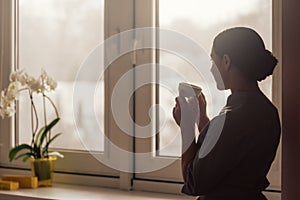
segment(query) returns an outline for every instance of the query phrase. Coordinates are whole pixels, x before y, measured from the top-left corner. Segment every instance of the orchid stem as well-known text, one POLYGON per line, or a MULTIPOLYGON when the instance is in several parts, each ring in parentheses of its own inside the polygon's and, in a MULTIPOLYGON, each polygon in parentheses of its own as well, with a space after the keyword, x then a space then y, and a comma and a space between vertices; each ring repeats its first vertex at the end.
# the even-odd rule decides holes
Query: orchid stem
MULTIPOLYGON (((56 114, 56 117, 59 118, 58 110, 57 109, 54 103, 51 98, 46 95, 44 95, 45 99, 46 97, 49 102, 50 102, 54 109, 56 114)), ((49 130, 49 142, 51 138, 51 130, 49 130)))
MULTIPOLYGON (((44 116, 44 125, 47 126, 47 119, 46 115, 47 117, 46 104, 45 99, 45 95, 43 92, 43 106, 44 114, 43 112, 44 116)), ((49 139, 49 138, 46 138, 48 143, 49 139)))
POLYGON ((58 117, 59 119, 59 114, 57 109, 54 103, 51 99, 51 98, 46 95, 45 94, 45 99, 46 97, 48 101, 49 99, 49 101, 53 107, 55 111, 57 119, 58 117))
POLYGON ((29 94, 31 103, 31 117, 32 133, 32 145, 31 143, 32 147, 34 145, 34 141, 36 133, 38 129, 38 119, 37 112, 36 108, 34 104, 33 97, 32 93, 29 90, 29 94), (33 115, 35 115, 36 125, 34 129, 33 115))

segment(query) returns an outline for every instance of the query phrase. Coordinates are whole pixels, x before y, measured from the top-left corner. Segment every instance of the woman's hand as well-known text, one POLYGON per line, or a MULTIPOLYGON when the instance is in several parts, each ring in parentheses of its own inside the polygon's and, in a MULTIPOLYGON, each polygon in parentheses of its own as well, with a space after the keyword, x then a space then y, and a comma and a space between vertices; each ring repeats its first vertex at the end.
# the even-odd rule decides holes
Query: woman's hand
POLYGON ((174 108, 173 109, 173 116, 175 120, 175 121, 181 128, 182 129, 190 129, 190 127, 194 128, 195 123, 199 121, 199 107, 197 98, 193 97, 191 97, 187 99, 184 97, 180 97, 180 96, 175 99, 176 103, 174 108))
MULTIPOLYGON (((198 108, 191 108, 195 111, 199 111, 200 121, 199 119, 198 128, 199 132, 204 128, 206 124, 210 121, 207 115, 206 109, 207 105, 205 97, 203 93, 201 92, 198 97, 198 103, 199 107, 198 108)), ((176 103, 173 109, 173 117, 177 125, 180 126, 181 120, 181 112, 182 110, 180 104, 180 99, 184 104, 185 106, 186 102, 184 98, 182 97, 178 97, 174 100, 176 100, 176 103)), ((192 116, 190 116, 191 118, 195 118, 193 121, 196 122, 195 114, 194 113, 194 117, 192 116)), ((192 110, 190 108, 187 110, 192 110)), ((185 112, 187 111, 185 109, 184 113, 185 112)), ((192 107, 190 106, 192 105, 188 106, 188 107, 192 107)), ((191 103, 190 101, 189 105, 191 103)), ((195 105, 193 106, 195 107, 195 105)), ((188 111, 187 112, 190 112, 188 111)))
POLYGON ((207 104, 204 94, 201 92, 198 97, 199 106, 200 114, 200 119, 198 124, 198 128, 199 132, 205 127, 210 120, 209 119, 207 115, 207 104))
POLYGON ((180 126, 181 130, 182 138, 182 160, 181 158, 182 165, 182 169, 183 177, 185 177, 187 166, 189 162, 193 159, 197 151, 199 146, 197 146, 195 136, 195 124, 197 121, 199 133, 209 121, 206 111, 206 103, 205 96, 201 92, 198 97, 190 98, 187 100, 183 97, 176 97, 176 103, 173 109, 173 117, 176 123, 180 126))
POLYGON ((181 108, 179 103, 177 99, 178 97, 175 99, 175 106, 173 108, 173 117, 177 125, 180 126, 181 116, 181 108))
POLYGON ((184 152, 189 152, 189 149, 194 149, 195 147, 195 123, 198 123, 199 117, 199 107, 198 100, 196 97, 192 97, 187 99, 184 97, 180 97, 180 96, 175 99, 176 101, 175 107, 173 109, 173 116, 176 122, 180 127, 182 139, 182 154, 186 153, 184 152))

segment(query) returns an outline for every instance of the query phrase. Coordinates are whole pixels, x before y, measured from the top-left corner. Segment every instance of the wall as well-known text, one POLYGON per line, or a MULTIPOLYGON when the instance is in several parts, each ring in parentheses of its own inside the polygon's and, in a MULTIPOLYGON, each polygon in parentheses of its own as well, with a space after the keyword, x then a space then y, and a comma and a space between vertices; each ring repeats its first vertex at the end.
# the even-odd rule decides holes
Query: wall
POLYGON ((299 88, 300 84, 300 61, 299 56, 300 38, 299 40, 300 32, 300 11, 299 13, 300 4, 300 0, 283 0, 282 3, 282 67, 282 111, 282 153, 283 153, 282 160, 282 200, 295 200, 299 199, 300 193, 300 188, 299 184, 300 180, 300 102, 300 92, 299 88))

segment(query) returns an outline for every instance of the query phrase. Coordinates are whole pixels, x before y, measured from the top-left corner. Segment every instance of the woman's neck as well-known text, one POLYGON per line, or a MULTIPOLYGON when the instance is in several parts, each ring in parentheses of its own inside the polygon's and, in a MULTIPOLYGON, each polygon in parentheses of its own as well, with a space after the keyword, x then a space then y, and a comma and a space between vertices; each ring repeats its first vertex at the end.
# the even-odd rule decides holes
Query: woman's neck
POLYGON ((243 91, 244 92, 260 92, 260 90, 257 81, 253 80, 249 80, 237 67, 231 67, 228 83, 229 83, 229 89, 230 89, 232 93, 237 92, 243 91))
POLYGON ((260 89, 257 82, 248 82, 242 81, 238 83, 236 81, 236 83, 231 85, 231 89, 230 87, 232 93, 237 92, 260 92, 260 89))

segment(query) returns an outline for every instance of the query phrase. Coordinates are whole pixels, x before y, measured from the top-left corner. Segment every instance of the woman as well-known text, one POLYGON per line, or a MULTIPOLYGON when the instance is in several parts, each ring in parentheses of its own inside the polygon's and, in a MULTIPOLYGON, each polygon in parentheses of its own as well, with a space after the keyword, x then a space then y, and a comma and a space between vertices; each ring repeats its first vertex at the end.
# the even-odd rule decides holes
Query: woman
POLYGON ((230 89, 232 94, 228 97, 226 105, 219 115, 210 120, 206 114, 206 103, 204 95, 200 94, 197 99, 191 97, 188 101, 181 97, 176 97, 176 104, 173 110, 173 117, 181 129, 182 139, 182 172, 184 180, 183 193, 198 196, 200 200, 262 200, 267 198, 261 193, 269 184, 266 176, 274 159, 279 142, 281 129, 277 109, 259 89, 258 82, 272 74, 278 60, 266 49, 263 40, 254 30, 244 27, 236 27, 224 31, 215 37, 211 52, 212 66, 211 71, 216 81, 218 89, 223 90, 230 89), (200 133, 197 143, 194 135, 195 123, 197 123, 200 133))

